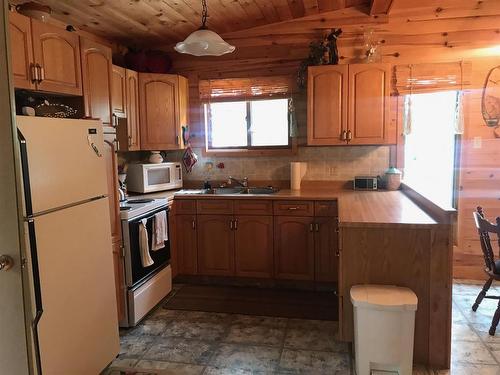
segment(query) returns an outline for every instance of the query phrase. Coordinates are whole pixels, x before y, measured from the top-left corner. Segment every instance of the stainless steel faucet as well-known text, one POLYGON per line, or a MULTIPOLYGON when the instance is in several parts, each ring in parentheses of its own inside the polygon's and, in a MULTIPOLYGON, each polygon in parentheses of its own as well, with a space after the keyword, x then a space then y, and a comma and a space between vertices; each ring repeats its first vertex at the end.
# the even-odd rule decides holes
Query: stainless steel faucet
POLYGON ((233 182, 243 187, 248 187, 248 178, 246 177, 243 178, 243 180, 239 180, 230 176, 229 177, 226 183, 230 184, 233 182))

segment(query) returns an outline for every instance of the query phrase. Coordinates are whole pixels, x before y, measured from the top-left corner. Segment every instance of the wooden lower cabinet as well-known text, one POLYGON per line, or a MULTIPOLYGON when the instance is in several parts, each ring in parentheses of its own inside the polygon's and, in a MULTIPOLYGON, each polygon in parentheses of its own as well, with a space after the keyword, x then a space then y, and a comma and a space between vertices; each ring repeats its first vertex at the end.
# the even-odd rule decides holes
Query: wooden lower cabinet
POLYGON ((333 217, 322 217, 315 219, 315 232, 314 236, 315 256, 315 281, 322 282, 338 282, 339 251, 338 244, 337 218, 333 217))
POLYGON ((115 280, 115 284, 117 305, 117 309, 118 321, 123 321, 125 317, 126 302, 125 299, 125 287, 123 263, 122 250, 122 245, 121 241, 112 242, 113 263, 115 280))
POLYGON ((230 215, 197 215, 197 222, 198 268, 199 273, 203 275, 228 276, 234 275, 234 250, 235 246, 234 233, 232 229, 233 217, 230 215))
POLYGON ((275 272, 275 278, 280 279, 313 281, 315 270, 314 263, 315 257, 314 234, 314 217, 309 217, 276 216, 274 219, 274 250, 275 272))
POLYGON ((235 219, 234 231, 235 239, 235 275, 238 276, 264 278, 271 278, 273 275, 273 216, 237 216, 235 219))
POLYGON ((196 216, 187 214, 175 215, 176 233, 176 244, 177 262, 178 260, 177 269, 178 273, 184 275, 196 275, 198 271, 197 227, 196 216))

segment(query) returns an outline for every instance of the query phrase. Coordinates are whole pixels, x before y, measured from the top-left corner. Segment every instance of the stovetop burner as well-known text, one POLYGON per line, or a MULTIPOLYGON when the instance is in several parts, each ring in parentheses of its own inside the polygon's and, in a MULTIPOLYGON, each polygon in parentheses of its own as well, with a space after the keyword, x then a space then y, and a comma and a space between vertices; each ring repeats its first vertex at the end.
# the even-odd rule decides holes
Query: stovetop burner
POLYGON ((134 199, 132 200, 127 200, 127 203, 132 204, 141 204, 154 202, 154 199, 134 199))

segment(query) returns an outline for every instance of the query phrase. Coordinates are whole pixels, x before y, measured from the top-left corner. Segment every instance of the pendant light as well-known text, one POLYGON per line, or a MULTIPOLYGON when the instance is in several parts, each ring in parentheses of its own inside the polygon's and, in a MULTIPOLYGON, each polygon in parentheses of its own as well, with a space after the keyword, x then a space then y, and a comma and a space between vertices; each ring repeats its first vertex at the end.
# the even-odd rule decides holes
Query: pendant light
POLYGON ((215 32, 208 30, 206 23, 208 15, 206 0, 202 0, 202 24, 200 28, 191 34, 182 42, 177 43, 174 48, 177 52, 197 56, 220 56, 224 54, 231 53, 235 50, 235 47, 226 42, 215 32))

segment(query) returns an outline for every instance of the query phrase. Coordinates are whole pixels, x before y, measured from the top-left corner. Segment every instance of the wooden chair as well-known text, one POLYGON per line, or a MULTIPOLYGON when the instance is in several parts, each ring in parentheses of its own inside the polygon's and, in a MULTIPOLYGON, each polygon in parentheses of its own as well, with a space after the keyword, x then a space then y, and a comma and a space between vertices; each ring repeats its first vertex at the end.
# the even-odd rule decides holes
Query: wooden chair
POLYGON ((497 308, 493 317, 491 326, 488 333, 493 336, 500 319, 500 296, 496 296, 486 295, 494 280, 500 281, 500 260, 495 260, 489 233, 496 233, 497 235, 499 248, 500 250, 500 217, 496 217, 496 225, 491 223, 485 219, 483 211, 481 207, 477 207, 477 211, 473 213, 477 229, 479 234, 481 247, 485 263, 485 267, 484 271, 488 275, 488 279, 484 285, 481 291, 478 295, 471 309, 475 312, 484 298, 499 300, 497 308))

